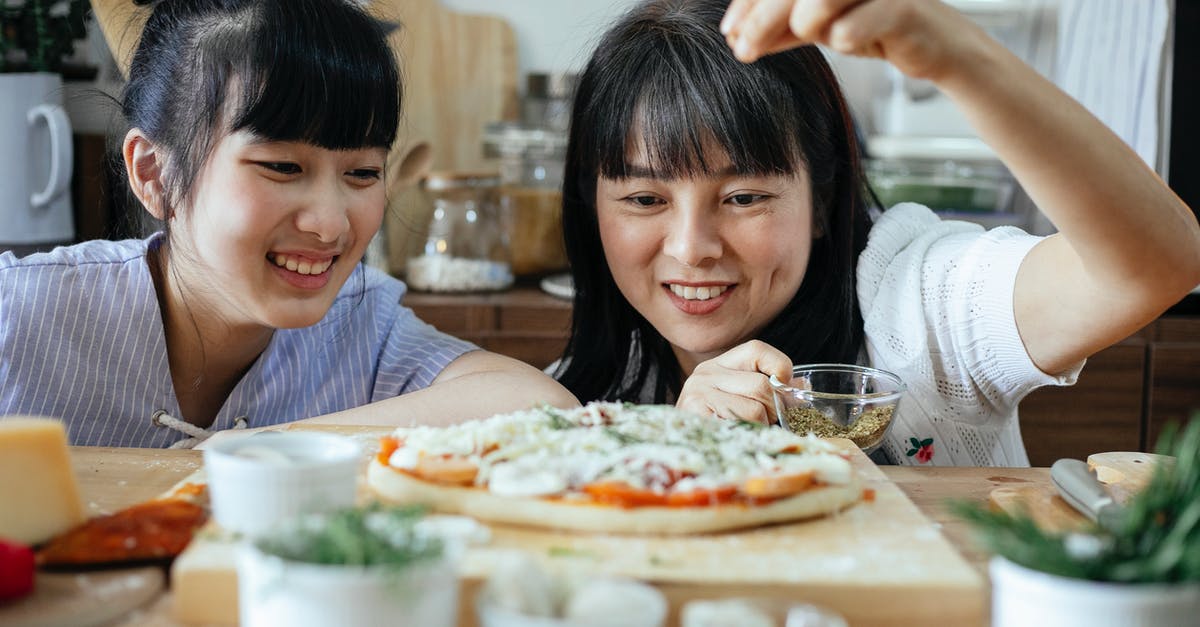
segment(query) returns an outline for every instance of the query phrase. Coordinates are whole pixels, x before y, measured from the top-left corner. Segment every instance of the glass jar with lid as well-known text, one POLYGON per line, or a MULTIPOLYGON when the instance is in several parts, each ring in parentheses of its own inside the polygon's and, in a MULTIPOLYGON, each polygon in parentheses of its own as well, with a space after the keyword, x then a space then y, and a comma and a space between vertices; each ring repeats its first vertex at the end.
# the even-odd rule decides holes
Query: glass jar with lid
POLYGON ((508 288, 513 282, 507 237, 498 197, 499 175, 493 172, 430 172, 421 183, 421 188, 432 209, 425 243, 408 258, 406 265, 406 281, 413 289, 443 292, 487 291, 508 288))
POLYGON ((500 172, 500 198, 509 219, 509 235, 513 274, 524 276, 545 274, 567 268, 567 259, 562 236, 561 205, 561 190, 567 137, 565 132, 548 127, 509 122, 500 122, 487 125, 484 135, 484 155, 494 160, 500 172))

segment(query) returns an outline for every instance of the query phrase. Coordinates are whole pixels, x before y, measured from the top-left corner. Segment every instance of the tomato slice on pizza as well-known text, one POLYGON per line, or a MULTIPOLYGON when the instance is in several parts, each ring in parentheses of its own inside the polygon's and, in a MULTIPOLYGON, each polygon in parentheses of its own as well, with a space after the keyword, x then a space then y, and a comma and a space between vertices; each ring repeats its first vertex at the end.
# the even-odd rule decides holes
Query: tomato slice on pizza
POLYGON ((368 471, 368 483, 386 500, 427 503, 437 510, 472 515, 490 521, 618 533, 691 533, 717 531, 804 518, 829 513, 861 499, 862 489, 849 461, 836 446, 821 440, 755 424, 694 415, 669 406, 596 403, 572 410, 540 408, 447 427, 401 428, 383 441, 368 471))

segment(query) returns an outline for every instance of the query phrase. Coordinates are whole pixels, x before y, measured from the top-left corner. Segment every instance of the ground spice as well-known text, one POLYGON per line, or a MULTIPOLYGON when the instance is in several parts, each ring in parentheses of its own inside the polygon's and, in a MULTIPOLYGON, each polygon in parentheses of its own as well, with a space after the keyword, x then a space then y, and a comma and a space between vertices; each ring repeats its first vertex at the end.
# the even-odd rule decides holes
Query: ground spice
POLYGON ((863 413, 850 426, 841 426, 832 421, 819 409, 814 407, 804 408, 788 408, 784 413, 789 428, 794 432, 801 434, 812 433, 820 437, 848 438, 861 448, 873 447, 880 442, 893 416, 895 405, 887 405, 873 408, 863 413))

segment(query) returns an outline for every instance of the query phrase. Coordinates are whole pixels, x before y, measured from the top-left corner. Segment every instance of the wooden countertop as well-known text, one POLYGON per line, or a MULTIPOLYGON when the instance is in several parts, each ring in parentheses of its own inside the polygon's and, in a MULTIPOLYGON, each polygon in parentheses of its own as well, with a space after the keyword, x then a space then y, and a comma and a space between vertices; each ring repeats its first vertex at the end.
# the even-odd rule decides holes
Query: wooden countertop
MULTIPOLYGON (((90 515, 105 513, 157 496, 201 466, 201 453, 197 451, 87 447, 73 447, 72 460, 79 482, 80 493, 90 515)), ((947 540, 986 578, 986 555, 972 544, 966 525, 950 516, 944 506, 947 499, 986 500, 993 489, 1016 484, 1049 483, 1049 470, 1044 468, 970 468, 882 467, 883 474, 904 492, 926 517, 938 524, 947 540)), ((163 595, 159 600, 136 612, 129 625, 171 625, 168 595, 163 595)))

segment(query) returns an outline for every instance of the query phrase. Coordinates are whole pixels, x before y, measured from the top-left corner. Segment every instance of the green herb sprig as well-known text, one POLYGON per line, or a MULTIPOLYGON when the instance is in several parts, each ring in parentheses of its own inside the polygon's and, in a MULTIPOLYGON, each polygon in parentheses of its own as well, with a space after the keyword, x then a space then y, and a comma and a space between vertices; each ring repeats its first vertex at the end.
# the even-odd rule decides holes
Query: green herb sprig
POLYGON ((1167 426, 1158 442, 1156 453, 1174 457, 1174 462, 1157 464, 1150 482, 1125 505, 1118 518, 1106 527, 1095 524, 1080 532, 1054 533, 1041 529, 1029 515, 994 511, 976 502, 958 501, 950 503, 951 511, 974 527, 985 547, 992 552, 1022 566, 1051 574, 1080 579, 1127 583, 1200 582, 1200 414, 1196 414, 1182 432, 1173 424, 1167 426))
POLYGON ((440 539, 417 532, 416 523, 425 515, 425 508, 418 506, 393 507, 374 503, 364 507, 343 509, 326 514, 306 516, 280 528, 270 536, 257 541, 256 546, 265 553, 289 560, 315 564, 369 566, 377 566, 400 569, 416 563, 434 559, 442 555, 443 545, 440 539))

